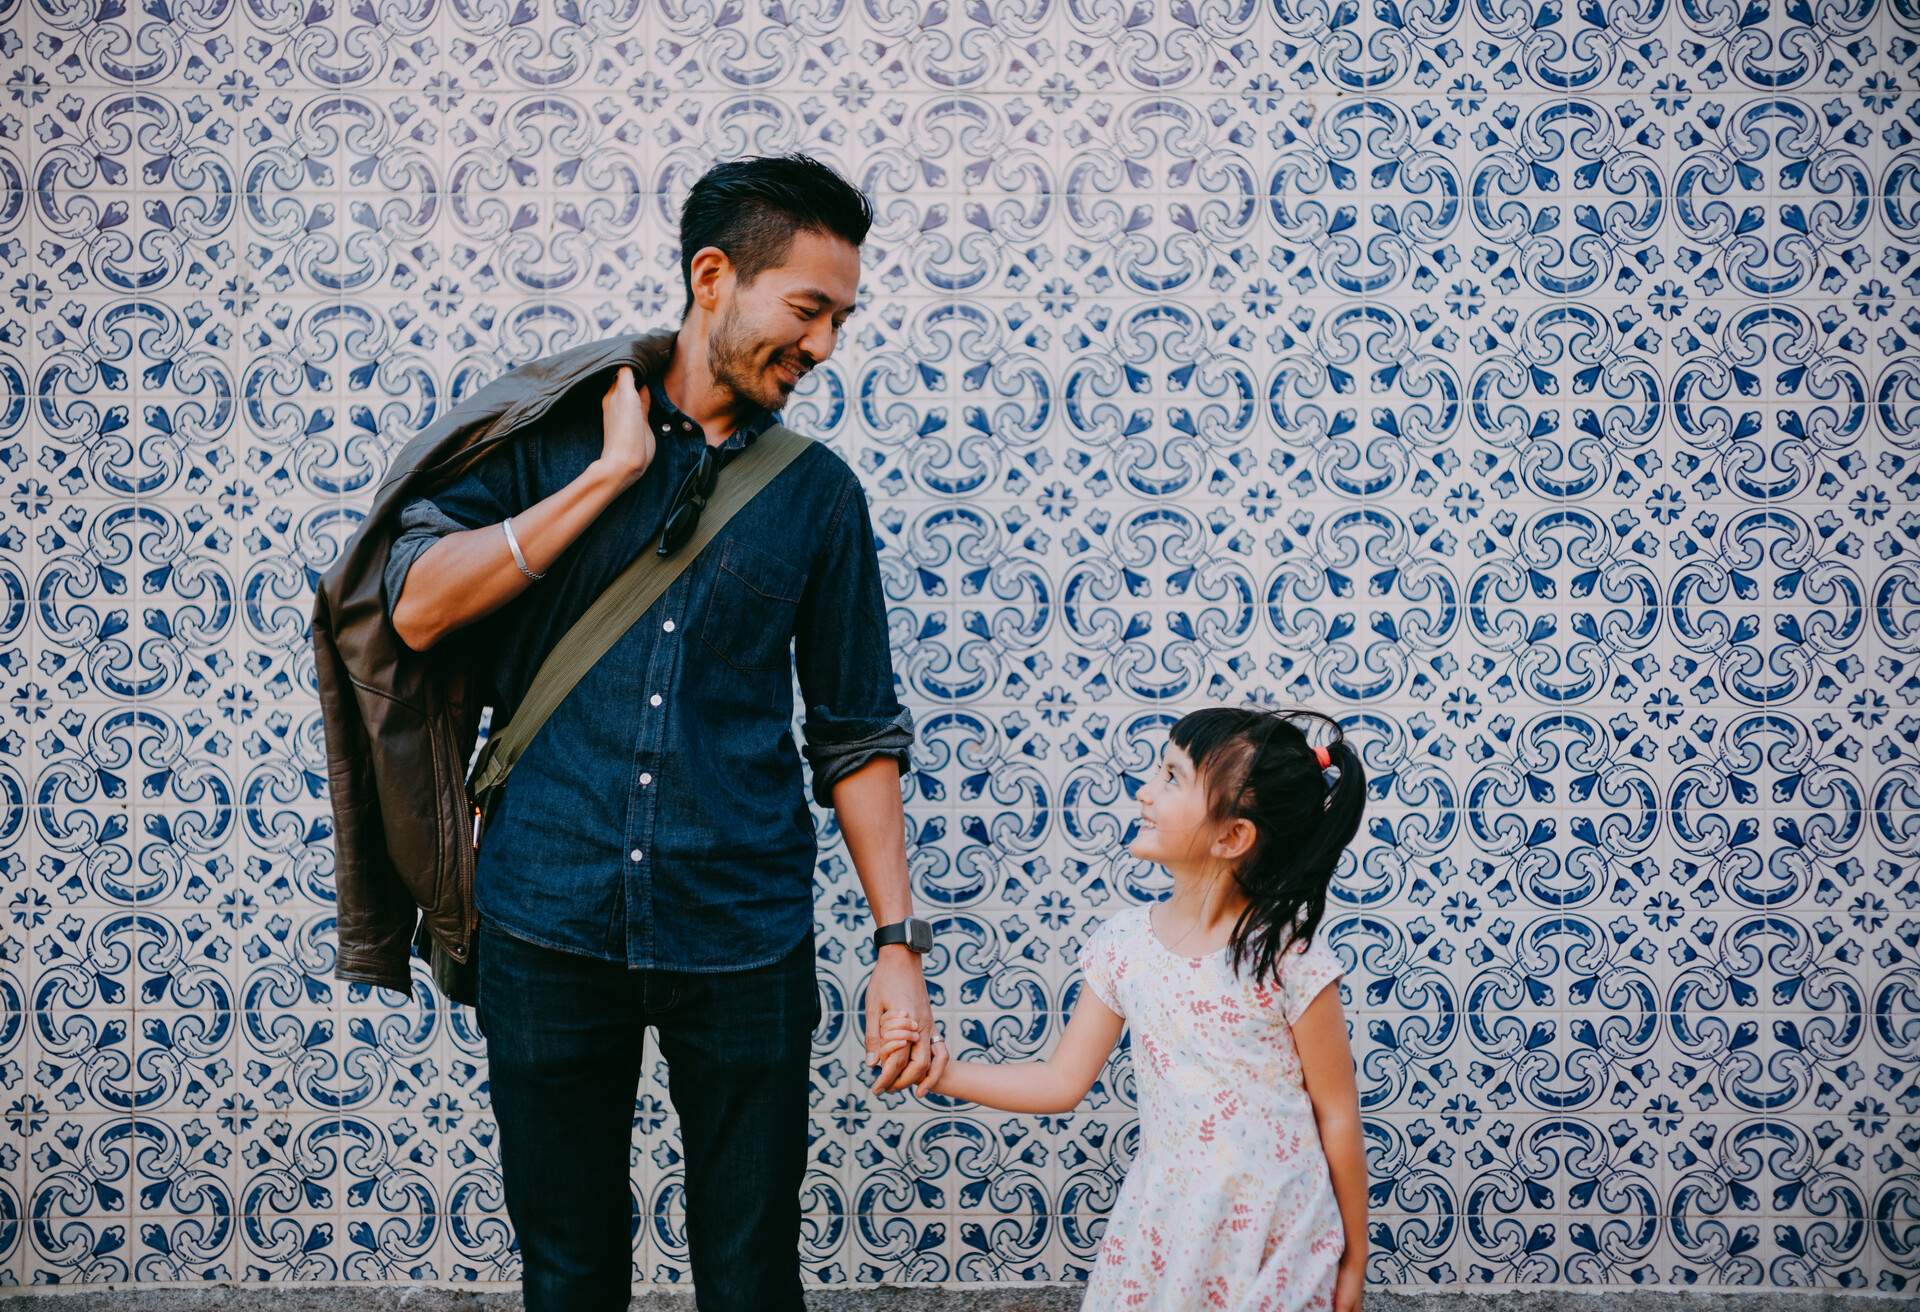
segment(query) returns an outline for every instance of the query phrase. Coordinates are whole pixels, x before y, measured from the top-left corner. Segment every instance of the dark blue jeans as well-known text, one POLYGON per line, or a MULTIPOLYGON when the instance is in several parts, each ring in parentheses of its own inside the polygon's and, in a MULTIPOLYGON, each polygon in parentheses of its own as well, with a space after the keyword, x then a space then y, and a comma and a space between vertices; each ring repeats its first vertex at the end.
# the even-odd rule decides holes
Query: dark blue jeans
POLYGON ((682 1134, 691 1271, 699 1312, 802 1312, 799 1194, 805 1172, 811 1037, 819 1016, 812 935, 774 966, 744 972, 699 974, 628 970, 623 965, 536 946, 483 925, 479 958, 479 1012, 488 1047, 493 1112, 498 1122, 506 1204, 520 1243, 527 1312, 613 1312, 629 1307, 633 1240, 641 1220, 628 1185, 633 1118, 646 1026, 656 1025, 682 1134))

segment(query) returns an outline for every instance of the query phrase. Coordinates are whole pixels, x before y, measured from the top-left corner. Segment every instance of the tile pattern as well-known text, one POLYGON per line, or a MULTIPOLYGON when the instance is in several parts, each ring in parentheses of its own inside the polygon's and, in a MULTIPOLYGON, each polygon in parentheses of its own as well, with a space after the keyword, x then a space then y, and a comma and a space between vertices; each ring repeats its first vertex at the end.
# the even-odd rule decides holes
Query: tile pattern
MULTIPOLYGON (((305 626, 310 594, 403 438, 502 369, 568 344, 663 321, 676 308, 675 207, 715 158, 800 148, 835 162, 877 197, 863 311, 789 413, 860 468, 877 510, 900 678, 924 729, 909 787, 914 889, 941 929, 930 977, 961 1050, 1018 1059, 1047 1049, 1076 997, 1075 949, 1101 920, 1165 884, 1125 854, 1130 794, 1179 708, 1249 698, 1330 709, 1364 747, 1377 794, 1333 913, 1372 1153, 1375 1281, 1420 1286, 1648 1281, 1911 1290, 1920 1285, 1920 20, 1913 0, 1509 0, 979 0, 384 0, 0 0, 0 1278, 16 1282, 514 1279, 481 1040, 459 1008, 334 984, 325 765, 305 626)), ((831 840, 818 867, 822 967, 804 1263, 817 1282, 1059 1280, 1084 1275, 1138 1136, 1125 1055, 1074 1115, 1025 1118, 865 1091, 858 1058, 864 939, 858 884, 831 840)), ((635 1102, 635 1272, 650 1283, 685 1281, 678 1138, 657 1065, 635 1102)))

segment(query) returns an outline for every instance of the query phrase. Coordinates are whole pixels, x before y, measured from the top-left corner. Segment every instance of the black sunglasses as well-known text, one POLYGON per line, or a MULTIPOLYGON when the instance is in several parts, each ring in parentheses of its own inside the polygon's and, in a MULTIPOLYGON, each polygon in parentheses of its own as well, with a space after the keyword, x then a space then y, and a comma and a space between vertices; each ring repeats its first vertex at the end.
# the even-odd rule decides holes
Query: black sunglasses
POLYGON ((690 539, 716 486, 720 465, 714 447, 703 443, 700 457, 683 481, 672 500, 657 550, 658 555, 664 557, 676 551, 690 539))

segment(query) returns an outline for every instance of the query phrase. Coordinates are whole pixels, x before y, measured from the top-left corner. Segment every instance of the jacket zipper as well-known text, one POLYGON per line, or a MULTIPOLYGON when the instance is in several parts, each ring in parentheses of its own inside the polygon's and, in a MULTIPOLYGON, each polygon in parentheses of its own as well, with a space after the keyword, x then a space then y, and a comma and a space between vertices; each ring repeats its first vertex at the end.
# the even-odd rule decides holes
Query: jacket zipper
POLYGON ((473 841, 462 845, 456 868, 462 917, 460 949, 455 958, 464 964, 470 959, 477 913, 474 905, 473 886, 481 824, 481 813, 478 807, 474 807, 473 841))

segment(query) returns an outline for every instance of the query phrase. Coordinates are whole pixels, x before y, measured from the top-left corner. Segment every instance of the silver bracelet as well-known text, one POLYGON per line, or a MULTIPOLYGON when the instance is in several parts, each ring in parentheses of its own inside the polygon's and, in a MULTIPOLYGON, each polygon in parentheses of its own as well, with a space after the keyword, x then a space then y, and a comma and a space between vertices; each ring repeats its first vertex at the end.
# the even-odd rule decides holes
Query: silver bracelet
POLYGON ((544 572, 536 573, 529 568, 514 532, 510 517, 502 521, 502 526, 514 559, 520 570, 531 580, 538 581, 544 577, 544 572))

